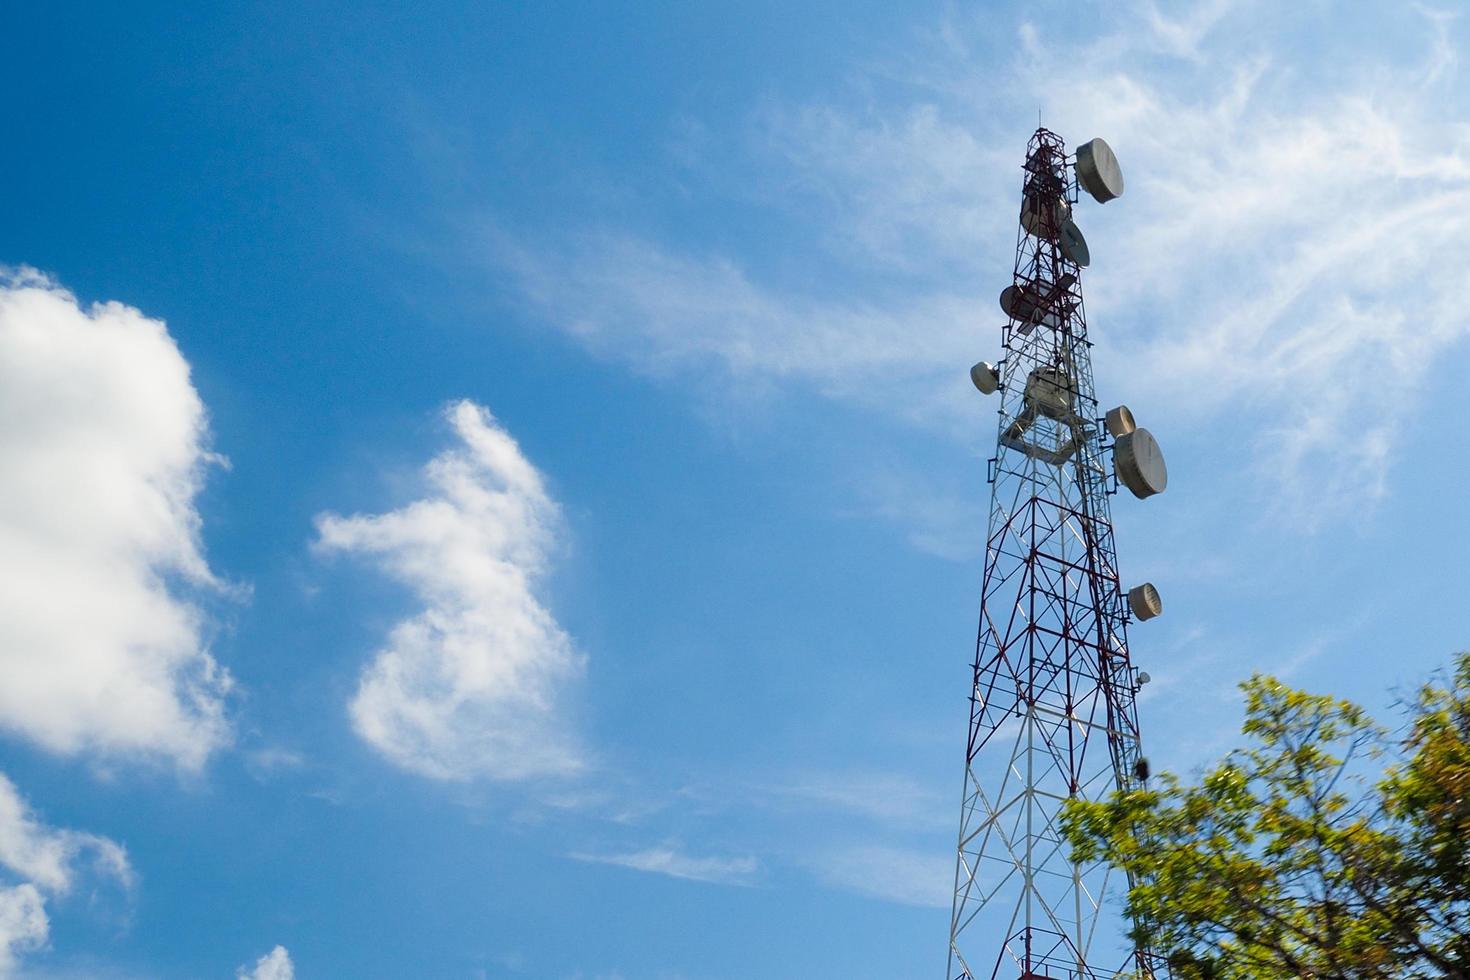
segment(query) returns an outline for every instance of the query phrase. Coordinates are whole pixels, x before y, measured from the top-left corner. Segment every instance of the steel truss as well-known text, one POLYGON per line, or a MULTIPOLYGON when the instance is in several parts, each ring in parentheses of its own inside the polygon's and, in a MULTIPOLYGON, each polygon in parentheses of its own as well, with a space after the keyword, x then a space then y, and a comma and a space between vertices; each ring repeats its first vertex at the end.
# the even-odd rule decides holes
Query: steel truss
MULTIPOLYGON (((988 465, 992 492, 953 898, 948 976, 957 980, 990 977, 1083 980, 1157 974, 1151 956, 1135 951, 1119 969, 1096 972, 1087 966, 1113 880, 1105 864, 1075 865, 1059 828, 1060 809, 1070 797, 1100 798, 1115 788, 1132 788, 1145 776, 1135 704, 1139 681, 1127 649, 1128 609, 1117 568, 1109 499, 1118 486, 1111 467, 1112 444, 1095 395, 1079 267, 1061 247, 1062 227, 1079 195, 1063 140, 1042 128, 1030 139, 1023 181, 1023 210, 1034 233, 1018 229, 1010 320, 1003 329, 1004 356, 999 365, 1001 403, 996 455, 988 465)), ((1110 945, 1121 934, 1103 931, 1110 945)))

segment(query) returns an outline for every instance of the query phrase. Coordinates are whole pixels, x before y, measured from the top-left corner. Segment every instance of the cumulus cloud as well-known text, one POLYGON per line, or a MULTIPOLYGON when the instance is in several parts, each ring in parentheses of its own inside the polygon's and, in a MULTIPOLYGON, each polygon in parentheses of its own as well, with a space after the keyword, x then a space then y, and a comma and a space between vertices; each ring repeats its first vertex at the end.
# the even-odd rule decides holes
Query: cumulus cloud
POLYGON ((189 594, 221 587, 203 558, 196 499, 210 457, 204 407, 190 380, 190 368, 162 323, 118 302, 84 306, 52 281, 25 271, 0 275, 0 507, 0 723, 59 754, 163 757, 186 769, 196 769, 230 737, 222 703, 231 681, 205 648, 203 615, 189 594))
POLYGON ((0 977, 13 976, 20 954, 43 948, 49 938, 49 921, 44 908, 44 900, 36 887, 27 883, 16 886, 0 889, 0 977))
POLYGON ((760 274, 760 256, 681 251, 626 230, 586 229, 560 244, 498 246, 497 261, 513 273, 532 307, 592 348, 657 374, 712 363, 734 376, 792 384, 950 432, 974 432, 974 403, 963 370, 995 342, 1000 318, 995 299, 1009 272, 1021 147, 1040 103, 1046 123, 1076 142, 1102 134, 1118 149, 1129 174, 1129 194, 1118 204, 1084 209, 1098 274, 1087 277, 1088 305, 1103 365, 1128 364, 1131 398, 1202 431, 1224 425, 1247 447, 1262 489, 1294 521, 1304 510, 1339 515, 1383 493, 1401 427, 1418 406, 1418 384, 1440 357, 1470 334, 1470 288, 1454 260, 1470 231, 1470 122, 1454 109, 1457 72, 1452 20, 1436 14, 1390 18, 1399 46, 1382 45, 1377 29, 1356 30, 1362 50, 1324 54, 1320 65, 1301 57, 1333 10, 1212 0, 1183 6, 1146 3, 1081 36, 1022 20, 999 43, 995 14, 951 14, 916 55, 910 47, 865 76, 856 96, 759 109, 757 145, 738 162, 702 160, 712 171, 743 164, 788 223, 814 274, 798 287, 760 274))
POLYGON ((132 873, 123 847, 108 839, 89 833, 51 828, 38 821, 10 779, 0 774, 0 865, 53 895, 64 895, 70 890, 79 864, 84 863, 98 874, 114 879, 129 887, 132 882, 132 873))
POLYGON ((691 856, 668 847, 659 847, 634 852, 610 854, 573 853, 568 856, 577 861, 606 864, 683 879, 722 884, 748 885, 759 869, 758 861, 751 857, 724 858, 691 856))
POLYGON ((445 412, 459 443, 434 458, 423 471, 427 497, 382 515, 319 516, 316 547, 320 552, 362 555, 380 572, 410 588, 424 608, 396 626, 362 676, 349 710, 357 733, 399 766, 438 779, 513 779, 573 772, 582 765, 579 749, 557 704, 567 685, 581 674, 583 659, 536 593, 560 534, 560 514, 541 477, 514 440, 485 409, 463 400, 445 412))
POLYGON ((38 819, 10 780, 0 774, 0 864, 10 876, 21 880, 18 884, 0 886, 0 977, 13 976, 20 955, 46 946, 50 924, 46 909, 46 897, 65 897, 84 873, 98 880, 110 880, 129 890, 135 878, 123 847, 109 839, 89 833, 49 827, 38 819))
POLYGON ((260 957, 252 968, 245 966, 238 967, 236 975, 237 980, 294 980, 294 968, 288 952, 283 946, 277 945, 268 953, 260 957))

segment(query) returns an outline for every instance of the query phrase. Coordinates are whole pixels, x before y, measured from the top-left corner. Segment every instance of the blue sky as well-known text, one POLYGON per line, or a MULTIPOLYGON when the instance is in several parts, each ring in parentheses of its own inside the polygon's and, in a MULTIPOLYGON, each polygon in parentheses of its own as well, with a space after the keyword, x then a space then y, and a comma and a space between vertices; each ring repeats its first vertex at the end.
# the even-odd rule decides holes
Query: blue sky
POLYGON ((30 5, 8 12, 0 44, 7 136, 0 144, 0 678, 0 972, 25 977, 749 978, 934 976, 942 970, 994 416, 965 373, 999 348, 998 292, 1009 277, 1020 160, 1037 115, 1074 144, 1103 135, 1126 168, 1128 195, 1078 215, 1095 257, 1085 282, 1101 399, 1128 403, 1169 453, 1169 493, 1115 508, 1124 576, 1160 586, 1167 613, 1133 632, 1134 659, 1154 677, 1140 708, 1154 765, 1187 772, 1230 746, 1240 710, 1234 683, 1258 669, 1386 711, 1396 695, 1463 648, 1466 440, 1457 410, 1466 366, 1470 153, 1463 19, 1430 7, 1258 3, 907 4, 840 3, 709 5, 30 5))

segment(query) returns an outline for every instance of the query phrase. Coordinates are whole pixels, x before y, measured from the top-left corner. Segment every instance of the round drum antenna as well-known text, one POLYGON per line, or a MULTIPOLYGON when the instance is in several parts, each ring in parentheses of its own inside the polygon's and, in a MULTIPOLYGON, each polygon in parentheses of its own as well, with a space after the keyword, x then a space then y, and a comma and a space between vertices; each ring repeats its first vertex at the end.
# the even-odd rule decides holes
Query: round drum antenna
POLYGON ((972 366, 970 370, 970 375, 973 385, 983 394, 992 394, 999 388, 1000 380, 996 367, 989 362, 981 361, 972 366))
POLYGON ((1162 613, 1163 609, 1161 597, 1155 586, 1151 583, 1144 583, 1129 590, 1127 598, 1130 609, 1136 618, 1142 622, 1154 618, 1162 613))
POLYGON ((1122 172, 1116 157, 1107 143, 1099 137, 1079 146, 1076 157, 1076 171, 1079 185, 1100 203, 1105 203, 1122 195, 1124 191, 1124 181, 1122 172))
POLYGON ((1114 457, 1115 469, 1119 479, 1137 498, 1142 499, 1163 492, 1167 485, 1167 472, 1162 453, 1155 439, 1147 429, 1138 428, 1116 438, 1114 457))
POLYGON ((1137 427, 1133 414, 1126 405, 1120 405, 1106 412, 1105 422, 1107 431, 1116 438, 1126 435, 1134 431, 1137 427))

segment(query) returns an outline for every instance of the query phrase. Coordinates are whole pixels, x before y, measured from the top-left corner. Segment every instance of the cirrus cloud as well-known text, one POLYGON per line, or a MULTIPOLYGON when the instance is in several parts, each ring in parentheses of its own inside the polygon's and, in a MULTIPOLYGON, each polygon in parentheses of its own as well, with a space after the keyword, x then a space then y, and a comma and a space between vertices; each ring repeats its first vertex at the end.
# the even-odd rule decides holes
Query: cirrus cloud
POLYGON ((655 847, 633 852, 605 854, 578 852, 567 855, 572 859, 588 863, 605 864, 687 880, 730 885, 750 885, 754 876, 759 870, 759 865, 755 858, 748 856, 730 858, 693 856, 668 847, 655 847))
POLYGON ((1131 177, 1125 201, 1084 215, 1099 273, 1086 290, 1102 373, 1125 369, 1138 401, 1159 415, 1185 419, 1205 443, 1243 436, 1256 491, 1296 527, 1340 517, 1384 494, 1395 446, 1419 409, 1423 380, 1470 334, 1469 289, 1458 270, 1470 224, 1470 118, 1456 109, 1457 66, 1452 18, 1423 9, 1384 26, 1413 57, 1390 55, 1374 30, 1359 30, 1360 46, 1315 65, 1300 57, 1302 38, 1317 37, 1336 10, 1212 0, 1110 10, 1097 31, 1039 18, 998 26, 995 13, 951 13, 922 44, 860 70, 861 85, 797 105, 775 99, 753 112, 749 152, 692 162, 711 175, 710 185, 759 186, 758 206, 790 232, 786 245, 812 273, 793 284, 766 273, 759 253, 667 245, 639 228, 588 227, 535 243, 496 236, 491 259, 518 283, 528 307, 593 350, 659 376, 706 376, 691 368, 714 364, 734 378, 786 384, 968 438, 976 413, 964 370, 994 343, 1000 320, 995 298, 1008 280, 1022 148, 1040 102, 1046 123, 1076 143, 1102 133, 1119 149, 1131 177))

